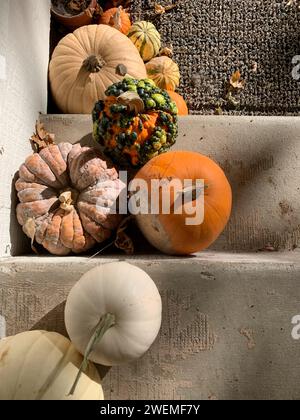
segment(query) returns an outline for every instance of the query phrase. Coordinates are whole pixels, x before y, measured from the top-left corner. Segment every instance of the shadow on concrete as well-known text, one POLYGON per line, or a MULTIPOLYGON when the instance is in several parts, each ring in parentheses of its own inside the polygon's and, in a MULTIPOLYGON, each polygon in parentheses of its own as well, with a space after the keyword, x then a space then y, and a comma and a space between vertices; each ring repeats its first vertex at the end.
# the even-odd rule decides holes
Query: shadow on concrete
MULTIPOLYGON (((64 319, 64 315, 66 300, 58 305, 50 311, 33 326, 30 330, 40 330, 59 333, 67 338, 69 338, 65 325, 64 319)), ((107 374, 111 368, 106 366, 96 365, 98 372, 102 380, 107 374)))
POLYGON ((11 189, 11 197, 10 224, 9 228, 10 236, 10 249, 7 249, 7 256, 16 256, 28 253, 32 253, 30 246, 30 241, 26 237, 22 230, 22 229, 17 220, 16 213, 16 209, 18 202, 17 191, 16 193, 15 184, 19 176, 19 172, 16 172, 12 180, 11 189))

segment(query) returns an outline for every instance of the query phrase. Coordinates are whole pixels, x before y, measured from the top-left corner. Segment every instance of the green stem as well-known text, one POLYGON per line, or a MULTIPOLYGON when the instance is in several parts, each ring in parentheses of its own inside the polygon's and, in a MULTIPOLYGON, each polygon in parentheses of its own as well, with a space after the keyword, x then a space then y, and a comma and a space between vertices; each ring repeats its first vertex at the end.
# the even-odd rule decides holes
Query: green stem
POLYGON ((115 316, 109 313, 102 316, 94 331, 85 351, 83 360, 73 385, 68 395, 73 395, 75 391, 80 378, 82 373, 87 369, 88 365, 89 357, 91 353, 94 349, 94 346, 101 340, 104 335, 109 329, 115 325, 115 316))

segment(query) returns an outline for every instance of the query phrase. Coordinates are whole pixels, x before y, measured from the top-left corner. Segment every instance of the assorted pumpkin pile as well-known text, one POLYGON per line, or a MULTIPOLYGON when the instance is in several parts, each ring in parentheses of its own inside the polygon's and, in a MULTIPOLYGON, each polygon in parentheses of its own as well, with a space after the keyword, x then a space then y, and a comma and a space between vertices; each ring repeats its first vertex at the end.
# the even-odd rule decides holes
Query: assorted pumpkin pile
MULTIPOLYGON (((63 255, 83 253, 115 236, 124 218, 116 212, 120 195, 126 187, 118 176, 118 170, 129 169, 131 177, 143 179, 150 185, 151 180, 166 178, 171 183, 173 179, 196 181, 203 178, 205 182, 204 221, 195 226, 186 225, 186 212, 167 214, 139 214, 134 218, 146 238, 154 247, 168 254, 188 254, 202 250, 215 241, 224 228, 229 218, 231 207, 231 188, 222 170, 207 157, 191 152, 167 152, 175 143, 178 132, 178 110, 187 107, 175 91, 180 79, 178 66, 168 56, 157 56, 161 49, 160 35, 152 23, 143 21, 131 24, 129 15, 119 4, 117 8, 110 8, 100 15, 98 24, 85 25, 66 35, 57 45, 50 60, 49 76, 53 97, 63 113, 92 113, 94 138, 101 148, 90 148, 64 143, 57 145, 50 143, 28 158, 21 167, 16 185, 19 201, 17 208, 17 218, 25 233, 31 239, 33 250, 37 243, 54 255, 63 255)), ((172 209, 176 198, 168 191, 172 209)), ((190 202, 197 204, 196 197, 191 197, 190 202)), ((162 202, 162 191, 158 199, 162 202)), ((148 200, 151 207, 151 196, 148 200)))
MULTIPOLYGON (((92 113, 94 138, 99 145, 92 148, 66 143, 54 144, 52 137, 42 132, 37 142, 39 149, 21 165, 15 187, 18 194, 17 218, 25 234, 31 239, 33 250, 37 243, 54 255, 63 255, 83 253, 114 236, 125 218, 116 211, 119 198, 126 186, 119 178, 118 170, 129 169, 133 180, 143 180, 150 187, 145 191, 147 204, 151 206, 151 191, 150 184, 152 180, 190 180, 194 183, 204 179, 204 215, 201 223, 188 225, 186 220, 188 213, 175 211, 165 215, 160 206, 157 214, 138 214, 134 216, 137 224, 147 240, 160 251, 173 255, 185 255, 205 249, 217 239, 229 219, 231 208, 231 189, 224 173, 214 161, 198 153, 183 151, 167 151, 175 143, 178 130, 178 107, 183 115, 188 113, 183 99, 174 91, 179 83, 179 67, 167 56, 158 56, 161 47, 160 35, 150 22, 137 22, 132 25, 125 9, 118 8, 102 13, 98 24, 80 27, 62 39, 56 48, 50 62, 49 75, 53 96, 62 113, 92 113)), ((0 376, 7 378, 0 382, 0 399, 104 399, 98 373, 92 362, 110 366, 128 362, 142 356, 155 340, 161 325, 161 299, 155 284, 145 272, 125 262, 101 265, 85 274, 70 292, 65 309, 65 324, 71 341, 55 333, 40 331, 27 332, 0 341, 0 376)), ((172 210, 176 208, 177 198, 169 189, 168 193, 172 210)), ((161 204, 165 191, 161 188, 158 199, 161 204)), ((190 201, 196 205, 196 195, 190 194, 190 201)))
MULTIPOLYGON (((111 3, 105 11, 98 10, 99 17, 90 22, 94 24, 79 27, 73 32, 64 37, 55 48, 50 65, 50 82, 54 99, 61 111, 65 113, 90 113, 96 101, 105 99, 105 90, 113 83, 120 81, 126 76, 138 79, 147 77, 155 82, 157 87, 168 91, 169 95, 177 105, 179 115, 188 115, 188 109, 182 96, 175 92, 179 85, 180 73, 178 65, 167 55, 171 51, 167 48, 161 48, 161 37, 152 22, 142 21, 132 23, 129 13, 120 5, 116 7, 109 7, 123 2, 117 2, 111 3)), ((53 7, 54 16, 59 20, 60 15, 57 15, 57 8, 53 7)), ((68 26, 68 19, 72 22, 73 17, 63 19, 64 24, 68 26)), ((83 24, 86 24, 86 13, 82 13, 83 24)), ((74 20, 74 27, 80 26, 80 21, 74 20)), ((64 0, 59 0, 63 7, 67 7, 64 0)), ((90 5, 95 10, 95 4, 90 5)))

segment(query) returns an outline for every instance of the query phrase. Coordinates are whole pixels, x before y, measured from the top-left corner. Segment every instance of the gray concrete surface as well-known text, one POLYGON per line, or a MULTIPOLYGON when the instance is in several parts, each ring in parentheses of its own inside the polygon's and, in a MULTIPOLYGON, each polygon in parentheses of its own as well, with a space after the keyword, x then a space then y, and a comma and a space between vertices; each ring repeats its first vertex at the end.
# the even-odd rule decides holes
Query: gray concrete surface
MULTIPOLYGON (((299 250, 288 253, 274 253, 240 254, 205 252, 188 259, 153 256, 126 259, 144 269, 156 282, 163 299, 163 322, 161 331, 154 345, 142 359, 128 365, 107 370, 100 368, 106 399, 113 399, 255 399, 300 399, 300 341, 292 338, 292 318, 300 312, 300 257, 299 250)), ((65 333, 63 318, 64 302, 70 289, 83 273, 98 264, 120 259, 125 257, 87 259, 78 257, 63 258, 43 257, 18 257, 0 260, 0 314, 6 318, 8 335, 29 329, 46 329, 65 333)))
POLYGON ((12 188, 15 174, 21 164, 31 151, 29 140, 39 113, 47 111, 47 86, 50 16, 49 12, 50 0, 1 0, 0 5, 0 138, 0 177, 1 181, 0 194, 0 256, 6 256, 18 254, 24 251, 26 244, 15 218, 16 197, 12 188))
MULTIPOLYGON (((300 246, 300 165, 299 161, 300 153, 299 135, 300 131, 300 117, 245 117, 223 116, 190 116, 179 119, 179 136, 174 149, 184 149, 196 151, 207 155, 219 163, 224 170, 232 186, 233 192, 233 207, 232 216, 227 228, 219 239, 211 248, 217 250, 250 250, 255 251, 269 247, 278 250, 290 250, 300 246)), ((91 135, 92 125, 90 116, 77 116, 50 115, 42 116, 42 120, 49 131, 56 133, 56 142, 67 141, 74 143, 80 141, 86 144, 94 144, 91 135)))

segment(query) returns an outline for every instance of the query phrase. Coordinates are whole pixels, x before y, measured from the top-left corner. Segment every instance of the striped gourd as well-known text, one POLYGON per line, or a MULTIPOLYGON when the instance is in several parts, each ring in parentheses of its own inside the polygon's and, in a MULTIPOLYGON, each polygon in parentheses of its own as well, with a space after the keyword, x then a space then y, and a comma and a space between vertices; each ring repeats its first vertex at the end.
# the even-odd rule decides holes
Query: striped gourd
POLYGON ((160 50, 161 46, 161 39, 159 33, 151 22, 144 21, 140 21, 133 24, 128 34, 129 38, 138 49, 142 58, 145 62, 150 60, 158 54, 160 50))

